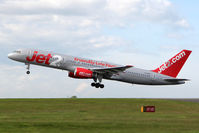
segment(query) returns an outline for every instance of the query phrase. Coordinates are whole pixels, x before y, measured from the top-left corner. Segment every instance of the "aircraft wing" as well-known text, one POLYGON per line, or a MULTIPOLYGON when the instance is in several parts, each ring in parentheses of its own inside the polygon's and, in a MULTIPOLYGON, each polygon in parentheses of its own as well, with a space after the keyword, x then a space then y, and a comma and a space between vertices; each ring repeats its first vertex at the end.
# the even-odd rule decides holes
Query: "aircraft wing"
POLYGON ((172 82, 185 81, 189 81, 189 79, 164 79, 165 81, 172 82))
POLYGON ((111 74, 115 74, 119 72, 122 72, 129 68, 134 67, 130 65, 125 65, 127 66, 116 67, 106 68, 102 68, 90 69, 91 71, 102 74, 107 73, 111 74))

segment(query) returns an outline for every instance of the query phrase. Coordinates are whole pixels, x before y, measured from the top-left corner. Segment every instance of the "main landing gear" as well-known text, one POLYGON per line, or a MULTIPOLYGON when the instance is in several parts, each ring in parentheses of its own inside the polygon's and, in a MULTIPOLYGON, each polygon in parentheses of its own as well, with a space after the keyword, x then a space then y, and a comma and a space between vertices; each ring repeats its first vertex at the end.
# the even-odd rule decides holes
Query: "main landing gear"
POLYGON ((93 75, 95 75, 93 79, 95 81, 92 83, 91 84, 92 87, 100 88, 104 88, 104 84, 101 84, 103 76, 104 75, 101 75, 96 73, 93 75), (97 82, 98 79, 99 82, 97 82))
POLYGON ((92 85, 90 86, 98 88, 101 87, 99 88, 104 88, 104 84, 101 84, 99 83, 94 82, 90 84, 92 85))
POLYGON ((25 68, 29 71, 26 72, 26 74, 30 74, 29 68, 30 70, 30 64, 24 64, 28 66, 25 68))

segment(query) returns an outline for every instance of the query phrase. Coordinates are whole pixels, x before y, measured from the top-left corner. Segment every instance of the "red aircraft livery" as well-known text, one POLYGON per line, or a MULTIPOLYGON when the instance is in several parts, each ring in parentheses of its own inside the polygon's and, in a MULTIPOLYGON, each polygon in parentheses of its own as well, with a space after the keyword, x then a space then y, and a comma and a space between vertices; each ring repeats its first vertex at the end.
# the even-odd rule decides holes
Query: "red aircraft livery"
POLYGON ((36 58, 36 62, 39 63, 44 63, 45 60, 45 64, 49 64, 47 65, 51 64, 49 62, 50 58, 52 58, 51 54, 46 55, 46 56, 43 54, 41 54, 37 55, 38 51, 34 51, 33 56, 30 58, 28 55, 26 58, 27 61, 31 62, 35 61, 36 58))
POLYGON ((82 62, 83 63, 87 63, 92 65, 96 65, 106 67, 116 67, 116 65, 112 65, 105 63, 95 61, 91 60, 80 59, 78 58, 74 58, 74 61, 82 62))

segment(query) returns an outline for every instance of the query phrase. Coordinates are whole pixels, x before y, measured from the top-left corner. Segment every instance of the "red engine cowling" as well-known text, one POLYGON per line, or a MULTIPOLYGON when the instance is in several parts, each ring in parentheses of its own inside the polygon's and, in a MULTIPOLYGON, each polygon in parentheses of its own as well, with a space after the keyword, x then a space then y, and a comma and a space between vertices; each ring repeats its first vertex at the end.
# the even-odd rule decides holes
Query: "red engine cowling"
POLYGON ((74 72, 69 72, 68 76, 74 78, 82 78, 80 79, 92 78, 93 76, 93 72, 90 70, 83 68, 76 68, 74 72))

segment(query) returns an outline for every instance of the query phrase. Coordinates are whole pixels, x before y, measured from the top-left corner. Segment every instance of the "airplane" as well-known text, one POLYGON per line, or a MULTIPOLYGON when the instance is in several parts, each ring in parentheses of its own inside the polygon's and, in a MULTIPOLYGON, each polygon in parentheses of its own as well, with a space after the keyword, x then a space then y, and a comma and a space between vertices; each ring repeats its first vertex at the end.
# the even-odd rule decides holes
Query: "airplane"
POLYGON ((151 85, 174 85, 183 84, 189 79, 182 79, 176 78, 181 69, 192 51, 188 50, 183 50, 157 68, 153 70, 146 70, 135 67, 131 65, 120 65, 107 62, 103 61, 98 61, 84 58, 65 55, 47 51, 33 49, 29 49, 18 49, 13 52, 8 54, 8 58, 20 62, 27 64, 27 74, 30 74, 30 64, 38 65, 48 67, 64 70, 68 71, 68 76, 72 78, 81 79, 91 79, 95 80, 91 84, 92 87, 100 88, 104 88, 104 84, 102 84, 102 79, 113 80, 134 84, 151 85))

